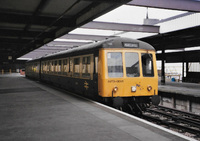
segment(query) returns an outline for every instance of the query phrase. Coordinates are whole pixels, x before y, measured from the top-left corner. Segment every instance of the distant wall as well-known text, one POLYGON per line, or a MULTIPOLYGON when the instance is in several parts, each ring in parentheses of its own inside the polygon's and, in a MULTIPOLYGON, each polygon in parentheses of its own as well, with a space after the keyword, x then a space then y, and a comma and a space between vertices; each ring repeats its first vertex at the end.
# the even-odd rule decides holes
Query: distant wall
POLYGON ((200 72, 188 72, 186 77, 184 77, 183 81, 186 82, 196 83, 200 83, 200 72))
POLYGON ((19 70, 25 68, 25 62, 27 61, 16 61, 12 62, 8 62, 0 64, 0 72, 2 72, 2 69, 4 73, 10 72, 11 69, 11 72, 17 72, 18 71, 19 73, 19 70))

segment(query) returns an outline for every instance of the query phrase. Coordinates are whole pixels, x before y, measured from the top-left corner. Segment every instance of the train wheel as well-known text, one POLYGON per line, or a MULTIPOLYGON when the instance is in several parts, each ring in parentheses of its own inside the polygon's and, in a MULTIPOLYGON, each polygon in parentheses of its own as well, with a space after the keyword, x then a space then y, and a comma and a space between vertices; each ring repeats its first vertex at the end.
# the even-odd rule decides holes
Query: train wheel
POLYGON ((142 114, 142 110, 139 105, 135 103, 134 103, 129 104, 131 103, 127 104, 126 108, 127 106, 126 111, 127 112, 134 115, 140 116, 142 114))

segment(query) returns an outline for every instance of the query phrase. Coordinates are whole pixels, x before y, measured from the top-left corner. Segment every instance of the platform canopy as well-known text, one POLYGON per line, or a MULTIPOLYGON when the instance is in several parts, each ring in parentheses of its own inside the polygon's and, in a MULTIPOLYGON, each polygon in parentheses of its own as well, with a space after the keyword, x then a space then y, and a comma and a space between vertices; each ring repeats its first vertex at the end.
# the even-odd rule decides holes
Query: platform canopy
MULTIPOLYGON (((199 46, 199 32, 195 32, 199 30, 200 20, 199 10, 200 2, 196 0, 171 0, 167 1, 163 0, 105 0, 46 0, 33 0, 29 1, 23 0, 0 0, 0 14, 1 18, 0 23, 0 60, 6 61, 10 56, 13 60, 20 57, 20 59, 27 58, 35 58, 43 56, 47 54, 69 49, 82 45, 102 40, 111 37, 119 36, 140 39, 153 45, 157 51, 164 49, 171 50, 180 50, 185 51, 185 48, 190 48, 195 46, 199 46)), ((158 53, 158 59, 160 58, 158 53)))
POLYGON ((47 44, 57 38, 61 36, 66 34, 74 29, 83 25, 103 14, 117 7, 130 1, 131 0, 0 0, 0 58, 0 62, 8 61, 8 58, 14 60, 19 57, 40 47, 47 44))
POLYGON ((167 9, 180 10, 194 12, 200 12, 200 4, 199 0, 133 0, 127 4, 130 4, 128 5, 141 6, 147 7, 160 8, 167 9))

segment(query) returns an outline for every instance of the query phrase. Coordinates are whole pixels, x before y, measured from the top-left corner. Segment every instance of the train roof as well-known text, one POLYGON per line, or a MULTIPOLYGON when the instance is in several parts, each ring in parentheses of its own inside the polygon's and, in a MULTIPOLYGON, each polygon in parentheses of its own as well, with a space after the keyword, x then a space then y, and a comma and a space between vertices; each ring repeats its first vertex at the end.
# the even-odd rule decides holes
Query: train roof
POLYGON ((131 48, 140 49, 151 50, 155 50, 154 47, 147 43, 139 40, 128 38, 118 37, 114 37, 116 38, 110 38, 97 42, 81 46, 71 49, 62 51, 52 54, 47 55, 40 58, 34 59, 37 60, 43 58, 50 58, 56 56, 61 56, 61 55, 73 53, 78 52, 84 51, 93 50, 100 48, 131 48))

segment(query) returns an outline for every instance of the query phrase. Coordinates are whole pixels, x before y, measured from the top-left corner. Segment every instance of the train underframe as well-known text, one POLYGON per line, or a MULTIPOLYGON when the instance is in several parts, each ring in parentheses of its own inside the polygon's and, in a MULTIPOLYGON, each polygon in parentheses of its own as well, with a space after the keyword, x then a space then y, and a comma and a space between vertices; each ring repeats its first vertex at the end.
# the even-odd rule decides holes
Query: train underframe
POLYGON ((160 102, 160 97, 157 95, 153 95, 155 96, 151 96, 135 97, 119 97, 107 98, 103 98, 104 103, 115 108, 135 115, 140 115, 148 108, 152 105, 158 105, 160 102))

